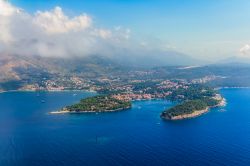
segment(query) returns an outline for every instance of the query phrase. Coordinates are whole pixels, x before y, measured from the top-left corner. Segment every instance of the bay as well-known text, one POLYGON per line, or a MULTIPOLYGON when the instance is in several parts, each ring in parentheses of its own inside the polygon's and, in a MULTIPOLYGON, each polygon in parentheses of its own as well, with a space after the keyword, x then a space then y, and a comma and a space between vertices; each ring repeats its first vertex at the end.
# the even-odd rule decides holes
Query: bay
POLYGON ((160 114, 163 110, 173 106, 173 103, 163 100, 141 101, 133 102, 133 106, 130 110, 112 113, 86 114, 76 114, 52 115, 48 113, 57 110, 66 105, 72 104, 77 102, 82 98, 95 95, 94 93, 86 92, 9 92, 0 94, 0 166, 62 166, 72 165, 76 166, 89 165, 198 165, 250 165, 250 89, 222 89, 221 93, 226 98, 228 103, 226 107, 213 109, 208 113, 198 118, 180 121, 165 121, 160 118, 160 114))

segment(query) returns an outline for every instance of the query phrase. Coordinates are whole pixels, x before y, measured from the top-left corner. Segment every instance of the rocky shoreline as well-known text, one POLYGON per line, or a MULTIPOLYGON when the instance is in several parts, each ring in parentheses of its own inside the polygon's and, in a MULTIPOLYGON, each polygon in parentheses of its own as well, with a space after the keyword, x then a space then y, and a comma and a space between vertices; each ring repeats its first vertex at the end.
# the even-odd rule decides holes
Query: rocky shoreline
POLYGON ((212 108, 219 107, 223 107, 227 105, 227 102, 225 98, 222 98, 218 105, 211 107, 212 108))
POLYGON ((209 112, 209 107, 205 108, 207 109, 201 110, 197 110, 190 114, 186 114, 170 117, 164 117, 164 119, 173 120, 181 120, 185 119, 194 118, 206 113, 209 112))
POLYGON ((124 108, 121 108, 113 110, 109 110, 97 111, 71 111, 65 108, 62 108, 64 109, 57 111, 53 111, 49 113, 51 114, 68 114, 66 113, 72 114, 91 113, 99 113, 112 112, 116 112, 130 109, 132 107, 128 107, 124 108))

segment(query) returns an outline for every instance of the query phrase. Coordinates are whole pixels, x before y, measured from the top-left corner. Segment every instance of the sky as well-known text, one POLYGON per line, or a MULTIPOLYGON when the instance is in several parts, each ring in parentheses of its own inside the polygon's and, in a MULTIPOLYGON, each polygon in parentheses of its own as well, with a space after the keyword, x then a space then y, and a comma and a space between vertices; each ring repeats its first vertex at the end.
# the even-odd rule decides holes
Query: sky
MULTIPOLYGON (((140 45, 154 49, 173 50, 184 53, 196 58, 201 59, 217 60, 224 59, 231 56, 250 56, 250 0, 76 0, 72 1, 66 0, 10 0, 10 4, 14 7, 23 9, 31 17, 38 17, 36 13, 44 14, 47 12, 53 12, 56 7, 60 7, 64 15, 71 19, 81 16, 83 13, 89 20, 85 28, 89 26, 93 27, 98 31, 102 31, 108 35, 108 33, 112 34, 112 41, 109 40, 106 47, 122 47, 117 45, 117 38, 123 40, 123 37, 130 41, 121 44, 123 48, 130 49, 130 46, 137 50, 140 45), (127 43, 134 43, 130 45, 127 43)), ((98 40, 97 44, 102 45, 107 42, 102 39, 98 39, 88 36, 92 40, 98 40)), ((104 49, 107 52, 106 48, 101 48, 101 53, 104 49)), ((38 38, 41 35, 35 32, 38 38)), ((85 41, 87 46, 89 41, 85 41)), ((93 50, 89 48, 89 53, 93 50)), ((43 40, 49 41, 47 38, 43 40)), ((42 17, 40 20, 44 20, 42 17)))

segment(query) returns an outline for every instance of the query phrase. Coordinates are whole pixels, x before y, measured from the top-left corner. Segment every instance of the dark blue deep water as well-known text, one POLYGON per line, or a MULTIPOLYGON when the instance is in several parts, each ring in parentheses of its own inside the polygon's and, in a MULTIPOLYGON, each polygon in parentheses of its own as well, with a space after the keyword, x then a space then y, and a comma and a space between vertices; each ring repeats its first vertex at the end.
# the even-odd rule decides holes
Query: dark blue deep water
POLYGON ((80 166, 93 165, 100 166, 105 165, 109 166, 116 165, 195 165, 199 166, 212 165, 226 165, 239 166, 243 165, 250 166, 250 89, 227 89, 220 92, 227 98, 228 104, 223 111, 219 109, 215 109, 201 117, 194 119, 173 122, 161 120, 159 116, 162 110, 171 106, 171 103, 164 101, 146 101, 134 102, 131 110, 116 113, 69 115, 49 115, 48 112, 56 110, 66 105, 76 102, 81 98, 94 95, 86 92, 42 92, 39 96, 33 92, 12 92, 0 94, 0 166, 80 166), (45 103, 40 102, 44 99, 45 103))

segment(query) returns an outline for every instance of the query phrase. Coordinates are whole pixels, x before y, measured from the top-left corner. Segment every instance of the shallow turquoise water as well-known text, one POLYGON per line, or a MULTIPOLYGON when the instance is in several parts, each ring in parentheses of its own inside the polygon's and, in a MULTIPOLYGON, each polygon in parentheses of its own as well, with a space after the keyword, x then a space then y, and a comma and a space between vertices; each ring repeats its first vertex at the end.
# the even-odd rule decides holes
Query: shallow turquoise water
POLYGON ((159 116, 161 111, 172 106, 172 103, 163 100, 134 102, 131 110, 113 113, 94 114, 56 115, 49 115, 48 112, 56 110, 66 105, 77 102, 80 98, 95 95, 90 93, 76 92, 43 92, 39 94, 31 92, 13 92, 0 94, 0 166, 57 166, 72 165, 76 166, 89 165, 203 165, 250 165, 250 89, 228 89, 220 91, 229 102, 224 111, 219 109, 215 109, 201 117, 194 119, 173 122, 161 120, 159 116), (43 99, 45 103, 41 102, 43 99))

